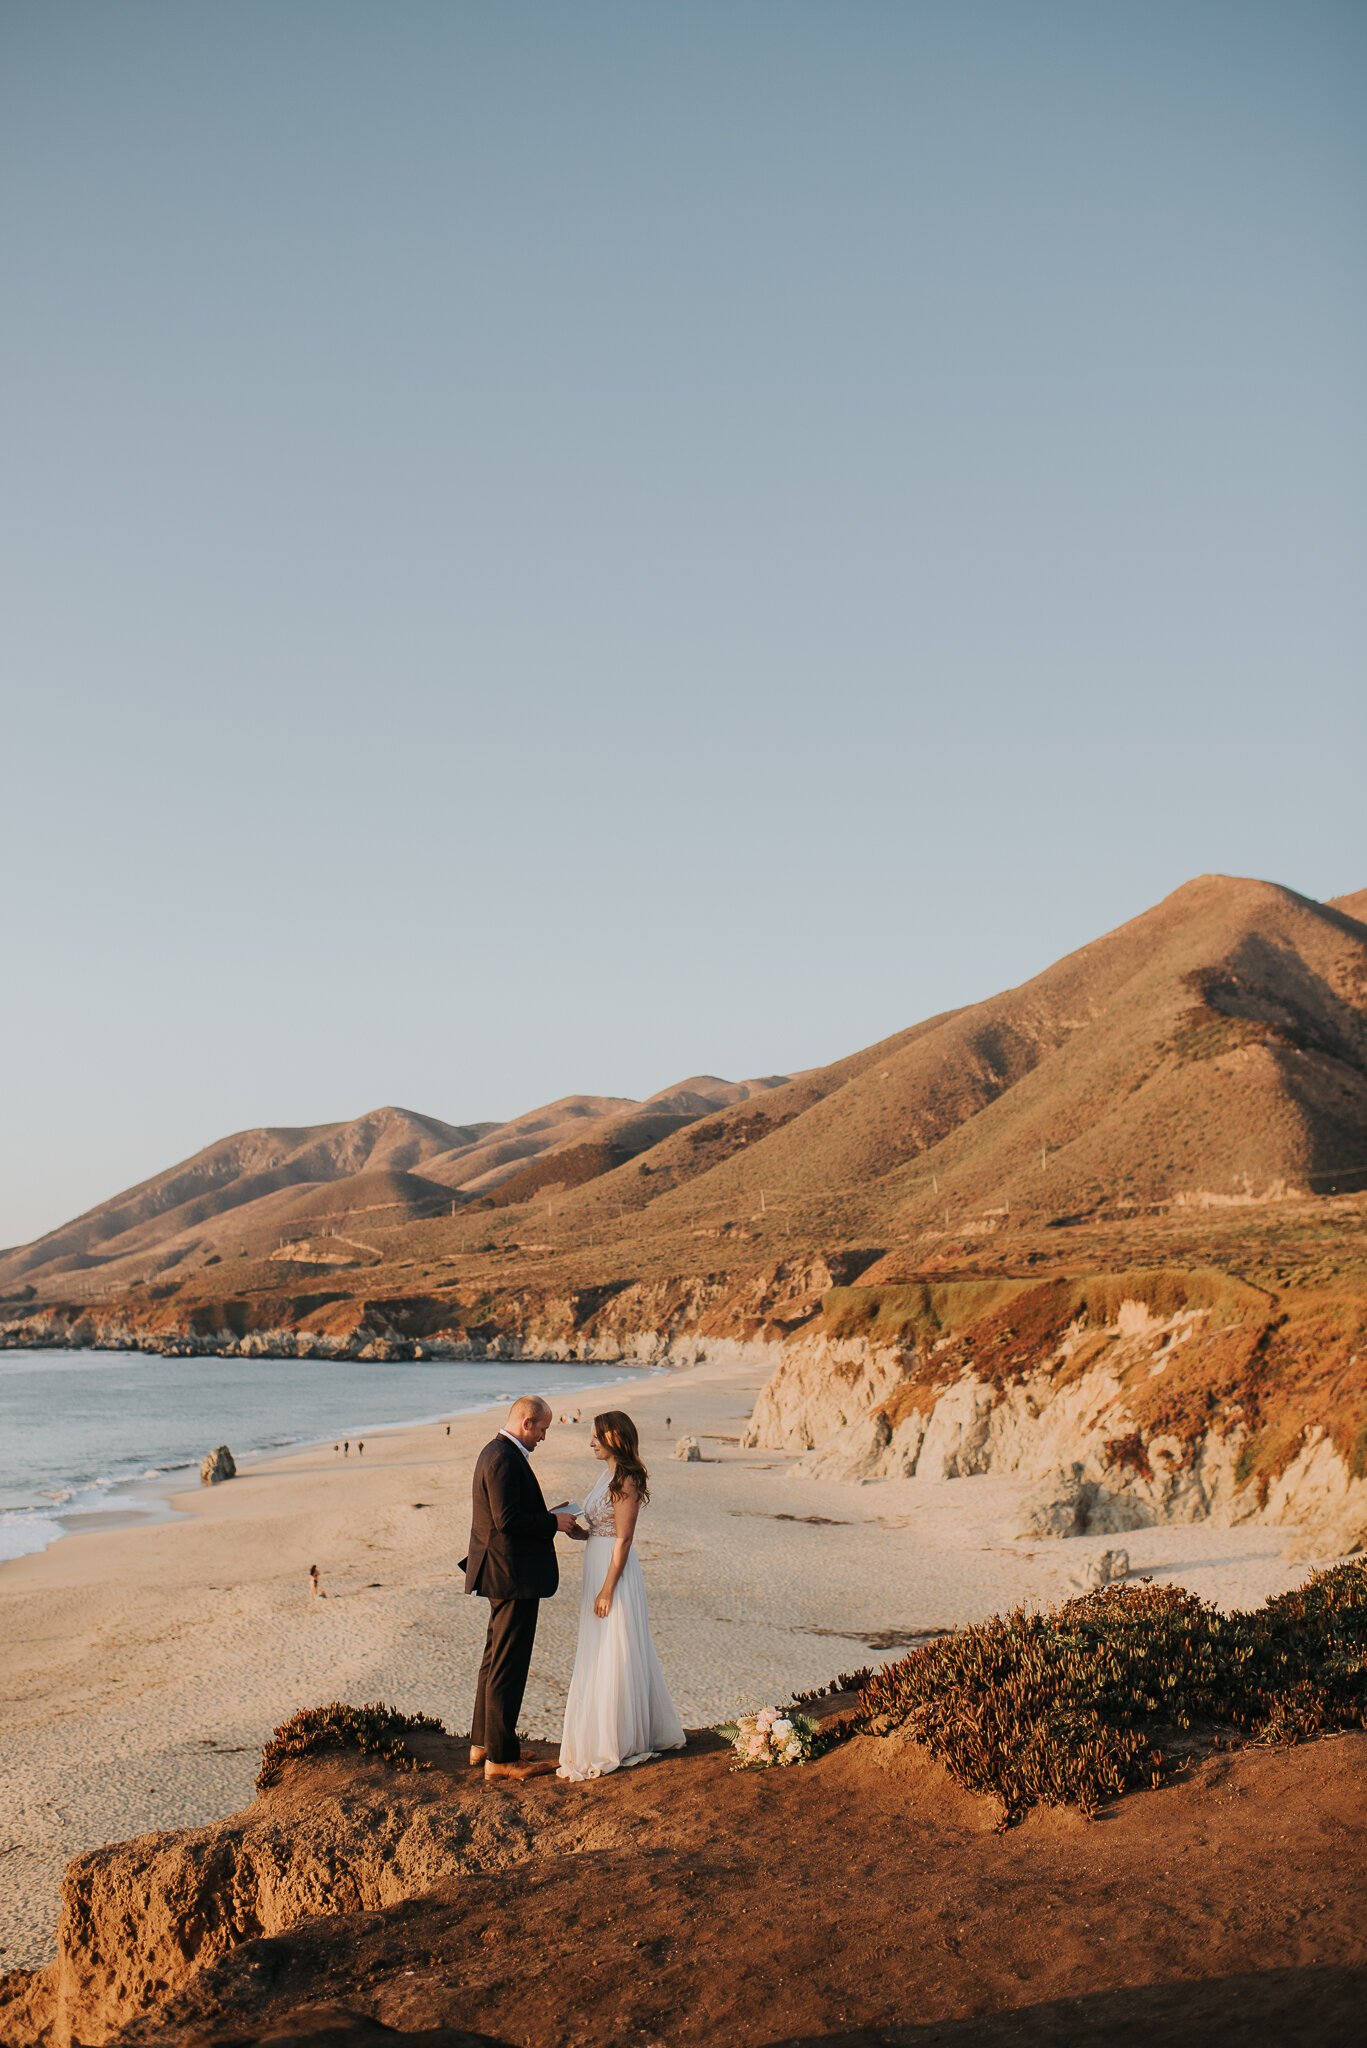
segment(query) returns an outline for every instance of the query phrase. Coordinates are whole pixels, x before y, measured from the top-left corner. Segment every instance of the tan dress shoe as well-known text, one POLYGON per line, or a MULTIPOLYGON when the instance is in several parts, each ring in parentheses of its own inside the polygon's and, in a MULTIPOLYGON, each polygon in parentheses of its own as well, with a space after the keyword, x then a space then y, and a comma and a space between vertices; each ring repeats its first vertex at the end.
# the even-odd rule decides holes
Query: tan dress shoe
POLYGON ((532 1760, 504 1763, 486 1760, 483 1766, 485 1781, 502 1780, 520 1782, 539 1776, 554 1775, 558 1767, 557 1762, 550 1760, 532 1760))

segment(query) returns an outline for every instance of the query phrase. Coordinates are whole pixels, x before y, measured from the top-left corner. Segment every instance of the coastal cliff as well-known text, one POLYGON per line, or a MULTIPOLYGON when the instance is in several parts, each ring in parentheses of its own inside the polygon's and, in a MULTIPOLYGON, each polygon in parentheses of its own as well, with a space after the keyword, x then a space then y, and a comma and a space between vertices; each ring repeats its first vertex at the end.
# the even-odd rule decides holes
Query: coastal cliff
POLYGON ((816 1315, 832 1286, 851 1280, 879 1253, 843 1251, 784 1259, 749 1270, 603 1282, 573 1288, 484 1286, 456 1291, 362 1296, 339 1292, 271 1293, 187 1302, 170 1290, 150 1290, 144 1297, 99 1304, 62 1301, 0 1304, 0 1347, 140 1350, 171 1356, 343 1358, 382 1363, 400 1359, 491 1359, 653 1364, 691 1363, 716 1344, 760 1347, 759 1355, 816 1315))
POLYGON ((1004 1834, 995 1805, 905 1735, 856 1734, 802 1770, 732 1773, 718 1736, 694 1730, 684 1754, 586 1785, 487 1786, 464 1767, 463 1744, 441 1733, 411 1738, 425 1770, 399 1776, 371 1758, 315 1755, 290 1762, 245 1810, 211 1826, 142 1837, 77 1857, 64 1884, 57 1959, 45 1970, 0 1978, 0 2035, 11 2048, 202 2048, 212 2043, 368 2043, 390 2036, 559 2048, 603 2038, 604 2014, 623 2046, 771 2048, 813 2039, 850 2048, 899 2023, 949 2023, 961 2048, 1038 2036, 1071 2048, 1125 2023, 1120 2041, 1349 2040, 1367 1976, 1357 1900, 1364 1874, 1363 1733, 1350 1730, 1327 1742, 1206 1756, 1169 1784, 1124 1797, 1094 1832, 1076 1811, 1042 1808, 1004 1834), (1268 1816, 1277 1831, 1277 1912, 1267 1913, 1268 1816))
POLYGON ((938 1480, 1005 1471, 1040 1482, 1026 1506, 1021 1535, 1069 1535, 1201 1519, 1299 1524, 1308 1554, 1343 1555, 1367 1542, 1367 1411, 1358 1349, 1367 1350, 1362 1301, 1297 1295, 1286 1301, 1220 1273, 1160 1269, 1066 1281, 946 1283, 833 1289, 813 1323, 789 1340, 744 1434, 747 1447, 803 1451, 799 1475, 867 1482, 894 1476, 938 1480))
POLYGON ((1367 941, 1359 895, 1322 905, 1265 881, 1208 874, 999 996, 924 1021, 822 1067, 740 1083, 698 1074, 644 1102, 573 1096, 502 1125, 454 1124, 391 1106, 341 1125, 254 1129, 225 1138, 0 1259, 0 1346, 135 1348, 177 1356, 535 1360, 667 1365, 725 1352, 775 1368, 751 1424, 750 1445, 804 1452, 804 1471, 861 1480, 1015 1471, 1039 1481, 1030 1534, 1204 1517, 1305 1522, 1323 1555, 1356 1545, 1367 1523, 1367 941))
POLYGON ((801 1476, 869 1482, 891 1477, 941 1480, 1004 1471, 1038 1482, 1019 1534, 1068 1535, 1205 1519, 1298 1526, 1304 1555, 1343 1556, 1367 1542, 1367 1301, 1359 1287, 1260 1287, 1217 1268, 1159 1266, 1039 1280, 1005 1276, 880 1280, 889 1262, 877 1249, 845 1249, 779 1260, 748 1270, 560 1288, 507 1287, 364 1297, 322 1292, 183 1303, 171 1294, 105 1306, 58 1302, 6 1305, 0 1312, 0 1345, 144 1350, 171 1356, 285 1357, 365 1361, 490 1359, 664 1366, 723 1356, 772 1367, 743 1438, 748 1447, 802 1453, 801 1476))

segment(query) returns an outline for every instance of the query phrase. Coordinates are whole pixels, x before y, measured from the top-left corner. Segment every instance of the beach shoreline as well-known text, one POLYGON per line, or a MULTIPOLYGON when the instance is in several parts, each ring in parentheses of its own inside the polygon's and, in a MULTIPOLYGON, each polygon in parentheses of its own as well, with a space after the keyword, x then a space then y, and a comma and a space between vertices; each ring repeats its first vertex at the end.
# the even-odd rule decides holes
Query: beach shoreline
MULTIPOLYGON (((61 1872, 76 1852, 150 1830, 199 1825, 240 1809, 250 1798, 262 1743, 290 1713, 333 1699, 380 1700, 466 1729, 487 1612, 455 1570, 467 1539, 471 1466, 494 1421, 488 1408, 376 1433, 363 1458, 336 1456, 329 1440, 245 1463, 237 1480, 174 1494, 175 1517, 12 1559, 0 1573, 0 1632, 11 1649, 0 1697, 0 1837, 9 1846, 0 1919, 0 1969, 41 1962, 51 1954, 61 1872), (317 1563, 327 1599, 308 1598, 308 1566, 317 1563)), ((1016 1540, 1014 1515, 1025 1484, 1008 1478, 859 1483, 794 1478, 795 1454, 742 1450, 740 1437, 766 1375, 764 1363, 723 1353, 698 1363, 602 1382, 639 1423, 653 1492, 638 1538, 661 1659, 686 1725, 704 1726, 899 1654, 929 1631, 1068 1596, 1081 1564, 1117 1539, 1016 1540), (685 1433, 699 1438, 703 1462, 676 1462, 671 1453, 685 1433)), ((1281 1557, 1285 1531, 1188 1525, 1137 1530, 1124 1537, 1135 1570, 1173 1579, 1223 1605, 1253 1605, 1306 1575, 1281 1557)), ((560 1544, 563 1598, 543 1603, 523 1726, 536 1738, 557 1738, 573 1656, 580 1552, 560 1544)), ((581 1496, 592 1469, 586 1403, 579 1427, 555 1423, 535 1462, 548 1501, 581 1496)))
MULTIPOLYGON (((12 1507, 0 1513, 0 1522, 10 1526, 0 1533, 9 1538, 43 1536, 16 1550, 0 1546, 0 1586, 7 1568, 27 1556, 41 1554, 71 1537, 90 1537, 129 1528, 153 1526, 190 1511, 183 1503, 198 1500, 200 1454, 159 1468, 83 1480, 62 1478, 68 1494, 104 1495, 102 1500, 71 1506, 63 1499, 12 1507)), ((396 1432, 420 1430, 498 1408, 509 1396, 502 1392, 388 1421, 352 1423, 347 1428, 352 1442, 371 1441, 396 1432)), ((241 1452, 229 1441, 239 1471, 313 1451, 327 1452, 339 1431, 307 1433, 241 1452)), ((627 1366, 621 1361, 572 1361, 577 1371, 593 1373, 598 1384, 615 1384, 670 1370, 660 1366, 627 1366)), ((514 1361, 497 1376, 510 1377, 544 1362, 549 1376, 562 1372, 566 1361, 514 1361)), ((573 1389, 551 1388, 555 1400, 580 1406, 592 1383, 587 1381, 573 1389)), ((279 1362, 288 1366, 319 1363, 282 1355, 279 1362)), ((33 1347, 33 1358, 42 1359, 45 1347, 33 1347)), ((228 1440, 236 1434, 230 1425, 222 1425, 228 1440)), ((204 1454, 213 1448, 205 1435, 204 1454)))

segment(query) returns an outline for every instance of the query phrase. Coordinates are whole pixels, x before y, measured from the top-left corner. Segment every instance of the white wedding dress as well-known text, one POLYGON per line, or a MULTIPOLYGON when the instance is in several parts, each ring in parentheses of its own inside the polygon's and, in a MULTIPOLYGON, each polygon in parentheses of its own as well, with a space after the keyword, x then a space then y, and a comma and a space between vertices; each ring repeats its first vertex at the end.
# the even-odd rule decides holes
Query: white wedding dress
POLYGON ((565 1712, 558 1776, 579 1782, 643 1761, 662 1750, 683 1748, 685 1739, 682 1723, 669 1693, 650 1629, 644 1578, 634 1542, 605 1620, 594 1615, 594 1604, 611 1564, 615 1539, 614 1506, 607 1492, 613 1469, 609 1463, 579 1510, 591 1529, 585 1545, 578 1644, 565 1712))

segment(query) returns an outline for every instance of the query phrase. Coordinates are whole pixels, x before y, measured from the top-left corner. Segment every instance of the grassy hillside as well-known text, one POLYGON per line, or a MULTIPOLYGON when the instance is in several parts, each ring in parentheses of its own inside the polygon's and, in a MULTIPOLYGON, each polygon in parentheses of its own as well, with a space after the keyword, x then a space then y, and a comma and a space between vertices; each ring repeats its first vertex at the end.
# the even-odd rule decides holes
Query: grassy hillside
POLYGON ((643 1103, 574 1096, 498 1126, 450 1126, 397 1109, 320 1129, 241 1133, 0 1261, 0 1288, 92 1299, 174 1270, 187 1287, 199 1267, 232 1259, 242 1287, 298 1220, 361 1229, 381 1264, 443 1285, 467 1267, 495 1286, 583 1283, 728 1270, 848 1246, 877 1246, 907 1274, 1103 1270, 1108 1265, 1248 1261, 1251 1245, 1289 1270, 1325 1256, 1330 1280, 1346 1235, 1326 1218, 1342 1196, 1367 1187, 1367 928, 1350 913, 1360 896, 1322 906, 1270 883, 1207 875, 1024 984, 971 1007, 937 1016, 840 1060, 786 1079, 733 1083, 697 1075, 643 1103), (385 1168, 424 1182, 382 1213, 355 1177, 385 1168))

